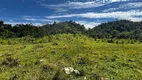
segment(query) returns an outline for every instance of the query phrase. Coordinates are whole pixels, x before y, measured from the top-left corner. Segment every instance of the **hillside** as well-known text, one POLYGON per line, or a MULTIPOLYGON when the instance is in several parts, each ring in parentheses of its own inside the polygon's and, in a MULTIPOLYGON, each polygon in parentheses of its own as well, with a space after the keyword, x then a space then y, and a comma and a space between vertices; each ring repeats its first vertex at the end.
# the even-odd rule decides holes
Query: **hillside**
MULTIPOLYGON (((124 42, 123 44, 109 43, 108 44, 106 40, 99 39, 93 40, 95 39, 79 34, 56 34, 58 35, 45 36, 47 37, 39 38, 33 38, 26 36, 28 37, 19 38, 1 39, 0 42, 0 80, 68 80, 66 79, 74 80, 72 79, 79 80, 141 80, 142 78, 142 60, 141 62, 142 56, 141 58, 142 50, 142 44, 138 42, 132 43, 134 44, 127 43, 128 40, 123 40, 124 42)), ((117 41, 121 42, 121 39, 117 41)))

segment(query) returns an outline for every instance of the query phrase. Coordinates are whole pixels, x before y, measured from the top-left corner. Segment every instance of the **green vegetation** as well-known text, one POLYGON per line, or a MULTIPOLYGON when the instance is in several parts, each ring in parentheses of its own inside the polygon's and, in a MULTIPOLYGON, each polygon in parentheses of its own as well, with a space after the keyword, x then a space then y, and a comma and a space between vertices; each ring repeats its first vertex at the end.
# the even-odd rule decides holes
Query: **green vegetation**
POLYGON ((142 22, 134 22, 126 20, 119 20, 121 21, 116 21, 112 22, 104 23, 98 26, 93 28, 94 29, 89 30, 91 36, 95 38, 110 38, 125 39, 131 39, 142 40, 142 22))
POLYGON ((11 26, 11 24, 4 24, 4 22, 2 21, 0 21, 0 38, 10 38, 21 37, 30 36, 36 38, 38 38, 46 36, 55 34, 70 33, 74 34, 79 33, 85 34, 86 32, 86 30, 84 26, 71 21, 61 22, 57 23, 55 22, 52 24, 48 24, 41 26, 35 26, 31 24, 18 24, 14 26, 11 26))
POLYGON ((0 39, 0 80, 74 80, 72 79, 79 80, 142 80, 142 49, 142 45, 140 41, 121 39, 96 39, 90 38, 81 34, 55 34, 57 35, 52 35, 41 38, 36 38, 28 36, 20 38, 16 38, 0 39), (77 75, 74 71, 70 74, 66 74, 64 70, 65 67, 71 67, 79 71, 77 75))
POLYGON ((84 26, 71 21, 61 22, 57 23, 55 22, 52 24, 48 24, 41 26, 35 26, 31 24, 19 24, 12 26, 10 24, 6 24, 2 21, 0 21, 0 80, 142 80, 142 22, 133 22, 126 20, 116 21, 112 22, 104 23, 92 29, 85 29, 84 26))
POLYGON ((12 26, 9 24, 4 24, 4 22, 2 21, 0 21, 0 38, 10 38, 21 37, 30 36, 36 38, 38 38, 50 35, 59 34, 68 33, 75 34, 80 33, 78 34, 83 34, 96 39, 101 39, 105 38, 112 39, 126 39, 137 40, 142 41, 142 22, 134 22, 126 20, 118 20, 120 21, 116 21, 100 24, 102 25, 97 26, 92 29, 87 29, 86 30, 84 26, 71 21, 60 22, 58 23, 54 22, 53 24, 49 24, 43 25, 39 27, 40 26, 35 26, 31 24, 18 24, 14 26, 12 26))

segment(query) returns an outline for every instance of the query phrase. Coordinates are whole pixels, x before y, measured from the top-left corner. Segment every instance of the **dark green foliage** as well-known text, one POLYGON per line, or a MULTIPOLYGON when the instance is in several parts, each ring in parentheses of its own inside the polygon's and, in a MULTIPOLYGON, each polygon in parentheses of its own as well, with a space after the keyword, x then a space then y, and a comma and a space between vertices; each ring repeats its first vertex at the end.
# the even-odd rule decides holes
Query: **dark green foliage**
POLYGON ((16 77, 17 79, 17 75, 13 75, 9 80, 17 80, 16 77))
MULTIPOLYGON (((48 24, 40 26, 35 26, 31 24, 18 24, 14 26, 12 26, 9 24, 4 24, 4 22, 2 21, 0 21, 0 38, 6 38, 21 37, 30 36, 36 38, 38 38, 51 35, 58 34, 68 33, 75 34, 82 34, 95 38, 95 39, 100 38, 117 39, 131 39, 142 40, 142 22, 134 22, 126 20, 118 20, 120 21, 116 21, 105 23, 104 23, 91 29, 89 27, 88 31, 84 26, 71 21, 60 22, 58 23, 54 22, 53 24, 48 24)), ((51 41, 50 39, 49 42, 51 41)))
POLYGON ((94 73, 93 76, 95 79, 96 80, 103 80, 100 78, 102 78, 100 74, 94 73))
POLYGON ((111 39, 112 40, 107 40, 108 43, 113 43, 115 42, 111 39))
POLYGON ((93 28, 94 29, 89 30, 90 36, 92 36, 94 38, 111 38, 126 39, 134 39, 141 40, 142 38, 142 22, 133 22, 126 20, 119 20, 121 21, 116 21, 105 23, 102 24, 98 26, 93 28))
POLYGON ((58 43, 57 42, 53 42, 52 46, 53 45, 58 45, 58 43))
POLYGON ((3 21, 0 21, 0 27, 2 27, 4 23, 3 21))
POLYGON ((77 64, 81 65, 81 66, 86 64, 90 61, 86 58, 84 57, 80 57, 78 58, 77 59, 77 64))
POLYGON ((14 59, 10 57, 6 58, 6 59, 2 61, 1 65, 3 65, 11 67, 17 67, 19 64, 19 60, 18 59, 14 59))
POLYGON ((67 80, 65 75, 64 75, 59 71, 57 71, 52 80, 67 80))
POLYGON ((53 71, 53 68, 51 66, 47 65, 44 65, 41 67, 43 72, 48 72, 53 71))
POLYGON ((67 33, 73 33, 71 34, 79 33, 83 33, 84 34, 86 32, 85 27, 81 25, 71 21, 65 21, 67 22, 63 22, 55 23, 55 21, 52 25, 46 24, 48 25, 43 25, 42 28, 43 31, 44 29, 43 33, 44 31, 44 35, 58 34, 67 33))
POLYGON ((85 34, 86 30, 84 26, 71 21, 62 22, 50 24, 48 24, 38 27, 40 26, 35 26, 31 24, 18 24, 14 26, 12 26, 8 24, 4 24, 4 22, 2 21, 0 21, 0 37, 3 38, 19 37, 31 36, 35 38, 38 38, 43 37, 48 35, 59 34, 66 33, 70 33, 74 34, 79 33, 85 34))

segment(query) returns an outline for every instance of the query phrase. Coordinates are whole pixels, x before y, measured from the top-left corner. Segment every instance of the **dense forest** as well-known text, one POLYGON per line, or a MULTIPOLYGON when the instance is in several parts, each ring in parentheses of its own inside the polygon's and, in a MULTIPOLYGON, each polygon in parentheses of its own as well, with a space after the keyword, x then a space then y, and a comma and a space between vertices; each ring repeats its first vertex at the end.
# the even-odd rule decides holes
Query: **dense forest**
POLYGON ((126 20, 119 20, 121 21, 116 21, 112 22, 104 23, 96 27, 93 27, 95 28, 89 30, 89 35, 90 35, 95 38, 110 38, 125 39, 131 39, 142 40, 142 22, 134 22, 126 20))
POLYGON ((95 27, 91 29, 84 29, 86 28, 82 25, 76 23, 72 21, 59 22, 59 23, 54 22, 53 24, 48 24, 40 26, 36 26, 31 24, 18 24, 13 26, 10 24, 4 24, 4 22, 2 21, 0 21, 0 37, 3 38, 8 38, 21 37, 30 36, 36 38, 43 37, 49 35, 57 34, 68 33, 75 34, 77 33, 82 34, 93 37, 94 38, 105 38, 114 39, 112 38, 121 39, 131 39, 142 40, 142 22, 134 22, 127 20, 119 20, 111 22, 103 23, 102 24, 95 27))

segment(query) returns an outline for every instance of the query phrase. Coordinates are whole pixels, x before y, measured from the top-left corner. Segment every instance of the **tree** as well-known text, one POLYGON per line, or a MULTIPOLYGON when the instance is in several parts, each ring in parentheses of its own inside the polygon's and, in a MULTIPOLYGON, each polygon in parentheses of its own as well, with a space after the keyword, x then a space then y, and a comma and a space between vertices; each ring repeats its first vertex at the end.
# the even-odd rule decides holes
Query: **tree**
POLYGON ((3 26, 4 22, 2 21, 0 21, 0 27, 3 26))

